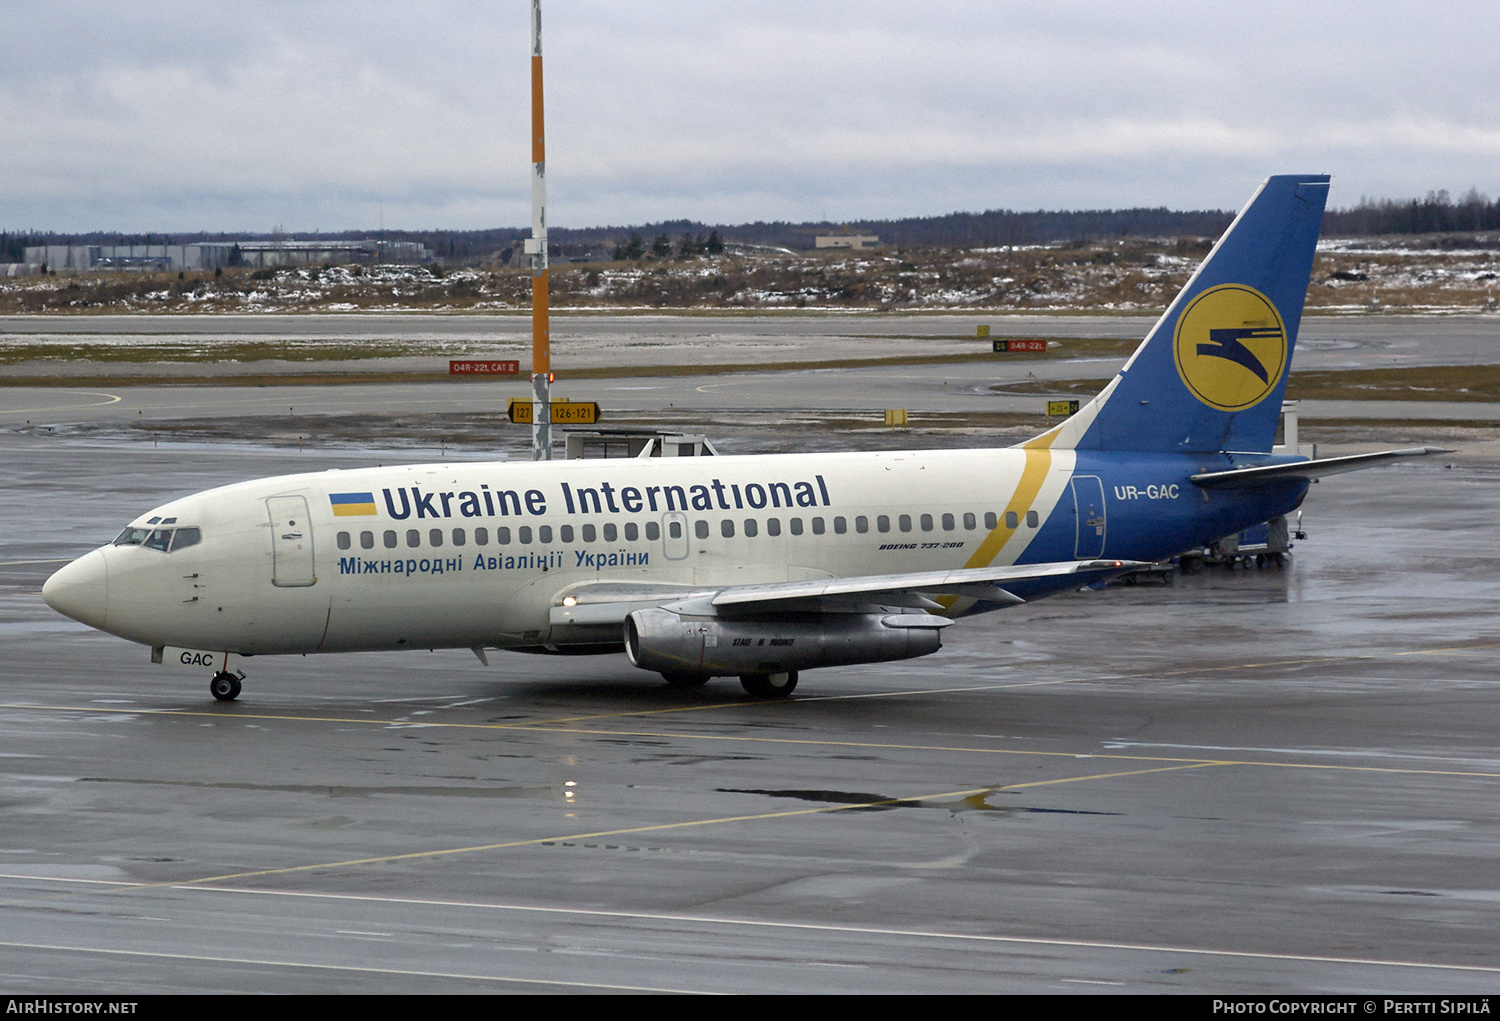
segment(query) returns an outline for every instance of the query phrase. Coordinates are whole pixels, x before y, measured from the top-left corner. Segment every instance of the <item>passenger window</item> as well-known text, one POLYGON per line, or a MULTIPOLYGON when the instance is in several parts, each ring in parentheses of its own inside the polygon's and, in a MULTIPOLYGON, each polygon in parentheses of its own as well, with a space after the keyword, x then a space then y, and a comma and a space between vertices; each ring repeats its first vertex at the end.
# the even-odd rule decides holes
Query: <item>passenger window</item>
POLYGON ((910 515, 903 514, 898 517, 898 526, 901 532, 908 532, 912 530, 912 520, 910 515))
POLYGON ((452 533, 452 542, 454 546, 459 547, 466 545, 467 538, 465 529, 459 528, 455 528, 452 533))
POLYGON ((193 527, 177 528, 170 547, 172 552, 201 543, 201 530, 193 527))
POLYGON ((416 548, 420 546, 420 534, 418 530, 412 529, 408 529, 406 536, 406 543, 409 548, 416 548))
POLYGON ((998 520, 996 514, 993 512, 986 512, 984 519, 984 528, 992 530, 997 526, 998 520))
POLYGON ((1035 528, 1039 526, 1039 522, 1038 513, 1032 509, 1026 512, 1026 523, 1028 527, 1035 528))
POLYGON ((863 534, 868 532, 869 528, 868 518, 862 515, 855 518, 855 528, 857 533, 863 534))
POLYGON ((836 534, 845 534, 847 531, 847 523, 846 519, 840 516, 834 518, 834 530, 836 534))
POLYGON ((617 526, 612 523, 606 523, 602 528, 603 539, 607 542, 616 542, 618 538, 618 533, 617 526))
POLYGON ((781 523, 779 518, 773 517, 767 519, 766 526, 768 535, 773 537, 781 535, 781 523))
POLYGON ((488 529, 484 527, 477 527, 474 532, 474 541, 476 545, 481 546, 489 545, 489 536, 488 529))
MULTIPOLYGON (((652 521, 647 523, 645 527, 645 535, 647 540, 652 541, 657 541, 660 537, 660 525, 656 522, 652 521)), ((680 537, 680 525, 674 522, 677 530, 674 537, 680 537)))
POLYGON ((569 543, 574 542, 574 531, 573 526, 565 524, 559 527, 559 536, 562 542, 569 543))
POLYGON ((429 541, 431 546, 435 548, 440 548, 443 544, 443 533, 441 529, 431 529, 429 532, 429 541))
POLYGON ((349 550, 351 547, 351 535, 347 532, 341 531, 337 533, 336 540, 338 549, 343 550, 349 550))
POLYGON ((877 530, 881 533, 886 533, 890 531, 890 518, 886 515, 879 515, 877 518, 877 530))
POLYGON ((1005 511, 1005 523, 1007 528, 1014 529, 1018 527, 1019 521, 1017 513, 1013 511, 1005 511))
POLYGON ((363 530, 360 534, 360 545, 362 549, 374 549, 374 536, 373 532, 363 530))
POLYGON ((721 521, 721 536, 728 538, 732 538, 735 534, 735 529, 734 522, 728 518, 721 521))
POLYGON ((968 530, 974 530, 977 526, 977 522, 975 514, 971 512, 966 512, 963 516, 963 527, 968 530))
POLYGON ((152 531, 143 544, 147 548, 153 549, 164 552, 168 550, 172 533, 172 529, 157 529, 152 531))
POLYGON ((920 526, 923 531, 929 531, 933 530, 933 518, 931 514, 922 514, 920 517, 920 526))
POLYGON ((942 517, 942 526, 944 531, 952 531, 956 527, 954 515, 950 513, 945 513, 942 517))
POLYGON ((542 525, 537 528, 539 542, 546 544, 550 544, 553 539, 552 530, 551 526, 542 525))
POLYGON ((517 531, 520 544, 530 544, 532 541, 532 529, 528 526, 519 526, 517 531))
POLYGON ((799 535, 803 534, 803 520, 799 517, 790 518, 789 524, 789 528, 792 535, 799 535))
POLYGON ((819 517, 811 518, 812 532, 817 535, 822 535, 825 531, 825 523, 823 518, 819 517))
POLYGON ((637 524, 633 522, 629 522, 624 525, 624 534, 627 541, 633 542, 638 540, 639 536, 639 529, 637 524))
POLYGON ((756 537, 758 533, 758 522, 754 519, 745 519, 744 523, 744 533, 746 537, 756 537))
POLYGON ((383 534, 383 544, 385 548, 390 549, 396 548, 398 544, 398 536, 395 530, 386 530, 383 534))
POLYGON ((507 545, 511 543, 511 532, 509 528, 504 526, 499 526, 496 530, 496 541, 498 545, 507 545))
MULTIPOLYGON (((705 520, 700 519, 695 522, 694 529, 696 537, 700 539, 705 539, 709 537, 710 529, 709 523, 705 520)), ((674 529, 674 538, 675 536, 675 527, 677 523, 673 521, 674 529)))
POLYGON ((597 537, 596 527, 592 524, 584 524, 581 528, 581 532, 583 541, 593 543, 597 537))

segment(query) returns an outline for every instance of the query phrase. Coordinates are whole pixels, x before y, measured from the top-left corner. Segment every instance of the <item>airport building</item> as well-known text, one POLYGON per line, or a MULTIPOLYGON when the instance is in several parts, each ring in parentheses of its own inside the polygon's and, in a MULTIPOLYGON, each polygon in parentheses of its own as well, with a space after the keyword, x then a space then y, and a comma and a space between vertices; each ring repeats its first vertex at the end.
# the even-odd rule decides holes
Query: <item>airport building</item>
POLYGON ((51 270, 73 269, 77 270, 126 269, 165 271, 207 270, 239 266, 258 268, 310 264, 421 264, 434 260, 432 251, 418 242, 366 240, 350 241, 309 241, 287 240, 220 242, 177 245, 55 245, 26 247, 25 263, 35 266, 45 265, 51 270))
POLYGON ((860 249, 879 245, 879 237, 874 235, 850 234, 820 235, 815 236, 815 249, 839 248, 860 249))

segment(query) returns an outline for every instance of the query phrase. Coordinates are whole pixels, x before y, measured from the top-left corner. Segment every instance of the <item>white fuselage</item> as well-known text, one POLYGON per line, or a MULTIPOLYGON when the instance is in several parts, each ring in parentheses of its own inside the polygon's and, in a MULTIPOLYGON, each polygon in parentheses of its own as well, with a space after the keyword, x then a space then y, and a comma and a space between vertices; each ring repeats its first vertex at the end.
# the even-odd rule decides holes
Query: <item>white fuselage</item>
POLYGON ((175 500, 137 519, 140 528, 164 521, 201 529, 202 542, 170 553, 138 545, 106 547, 77 562, 107 575, 104 599, 90 624, 137 642, 259 654, 443 647, 541 647, 576 642, 585 636, 548 619, 561 591, 580 583, 611 581, 720 586, 1015 563, 1020 559, 1067 493, 1074 457, 1072 451, 982 450, 447 464, 310 473, 242 483, 175 500), (335 504, 334 494, 369 495, 369 504, 335 504))

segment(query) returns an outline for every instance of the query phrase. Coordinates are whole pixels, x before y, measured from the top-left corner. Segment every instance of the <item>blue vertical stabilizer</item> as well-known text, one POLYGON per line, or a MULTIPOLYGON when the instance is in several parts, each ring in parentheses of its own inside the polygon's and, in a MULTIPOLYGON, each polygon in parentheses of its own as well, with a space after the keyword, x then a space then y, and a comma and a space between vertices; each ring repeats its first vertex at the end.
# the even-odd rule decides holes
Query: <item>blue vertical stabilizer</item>
POLYGON ((1271 452, 1328 192, 1329 177, 1322 175, 1286 175, 1267 178, 1111 385, 1051 436, 1051 447, 1087 450, 1159 452, 1271 452))

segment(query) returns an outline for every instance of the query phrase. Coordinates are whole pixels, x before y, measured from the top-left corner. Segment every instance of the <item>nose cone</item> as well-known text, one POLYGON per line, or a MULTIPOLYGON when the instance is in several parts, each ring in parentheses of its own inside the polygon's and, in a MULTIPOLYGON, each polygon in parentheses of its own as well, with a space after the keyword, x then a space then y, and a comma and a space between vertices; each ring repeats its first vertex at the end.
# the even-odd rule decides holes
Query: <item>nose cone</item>
POLYGON ((107 569, 103 550, 96 550, 66 565, 50 577, 43 585, 42 596, 49 606, 61 613, 90 626, 101 629, 105 626, 107 606, 107 569))

